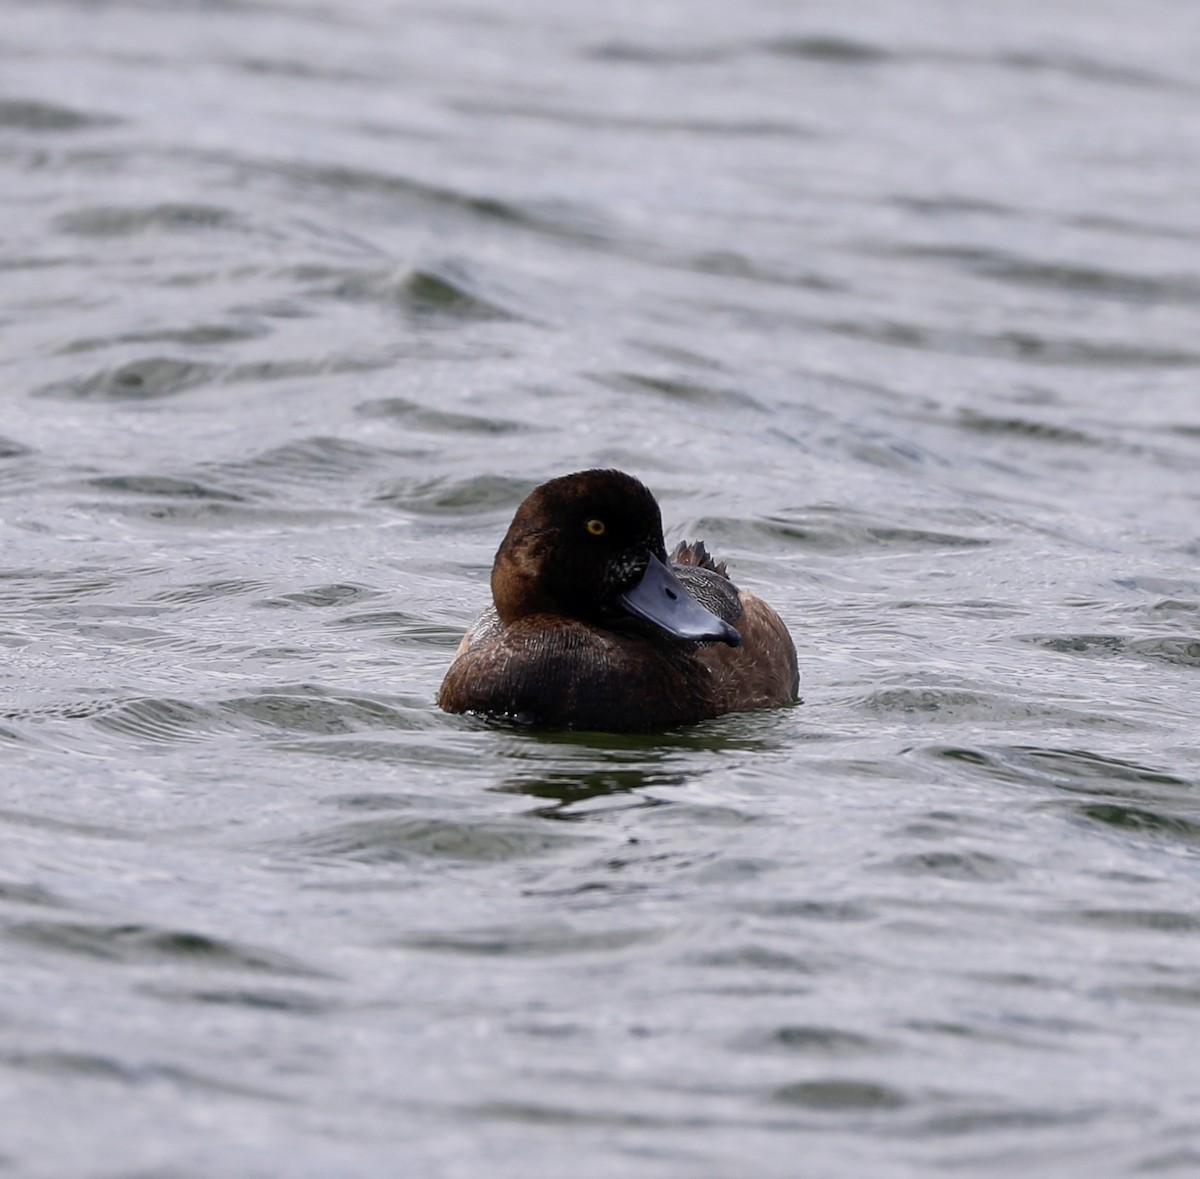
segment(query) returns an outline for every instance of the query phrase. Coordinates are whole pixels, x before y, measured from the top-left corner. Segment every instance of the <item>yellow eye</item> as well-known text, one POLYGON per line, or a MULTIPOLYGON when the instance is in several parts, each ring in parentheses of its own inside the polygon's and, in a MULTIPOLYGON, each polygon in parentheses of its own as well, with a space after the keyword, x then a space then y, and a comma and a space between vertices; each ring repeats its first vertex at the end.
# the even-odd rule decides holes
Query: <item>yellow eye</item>
POLYGON ((600 536, 604 534, 606 530, 606 525, 602 520, 593 518, 588 521, 586 525, 588 532, 594 536, 600 536))

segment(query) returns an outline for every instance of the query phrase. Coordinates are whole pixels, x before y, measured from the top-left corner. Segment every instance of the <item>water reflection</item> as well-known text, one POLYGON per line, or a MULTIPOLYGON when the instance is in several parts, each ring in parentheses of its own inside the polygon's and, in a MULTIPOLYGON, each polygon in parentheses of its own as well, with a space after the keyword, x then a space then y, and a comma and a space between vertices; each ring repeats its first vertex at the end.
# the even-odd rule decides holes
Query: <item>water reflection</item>
MULTIPOLYGON (((659 788, 679 788, 714 773, 732 768, 731 755, 783 753, 788 744, 786 731, 779 724, 784 712, 777 711, 729 716, 699 726, 656 734, 605 733, 524 729, 490 719, 479 723, 509 734, 495 749, 499 757, 516 768, 491 789, 546 800, 550 804, 535 808, 531 813, 545 818, 576 819, 582 816, 576 808, 592 799, 635 794, 659 788)), ((667 805, 669 798, 647 797, 630 801, 633 806, 667 805)))
POLYGON ((7 5, 0 195, 13 244, 1 264, 9 378, 0 446, 0 743, 3 747, 0 1062, 9 1067, 3 1157, 12 1173, 265 1174, 412 1174, 763 1175, 872 1175, 1197 1172, 1194 1042, 1200 1014, 1196 511, 1198 251, 1193 12, 1187 5, 975 5, 963 20, 942 0, 906 5, 696 5, 160 3, 7 5), (483 603, 494 548, 524 490, 553 474, 611 464, 648 479, 676 540, 704 536, 744 584, 776 603, 802 645, 805 705, 651 735, 544 732, 438 713, 433 696, 461 632, 483 603))
MULTIPOLYGON (((688 775, 682 772, 652 771, 632 766, 618 769, 603 769, 575 772, 564 771, 540 775, 518 775, 493 788, 497 792, 523 794, 548 801, 549 805, 535 807, 530 813, 539 817, 559 819, 577 819, 582 816, 570 812, 572 808, 593 798, 620 795, 630 795, 654 787, 676 787, 686 783, 688 775)), ((647 797, 635 803, 642 806, 664 805, 667 800, 647 797)))

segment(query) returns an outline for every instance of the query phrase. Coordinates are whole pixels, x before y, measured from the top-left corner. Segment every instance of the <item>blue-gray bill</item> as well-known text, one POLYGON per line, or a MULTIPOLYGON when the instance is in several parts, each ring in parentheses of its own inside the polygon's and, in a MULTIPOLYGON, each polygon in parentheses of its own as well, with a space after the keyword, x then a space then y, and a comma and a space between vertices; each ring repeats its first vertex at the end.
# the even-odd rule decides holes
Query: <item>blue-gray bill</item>
POLYGON ((718 640, 736 648, 742 642, 739 631, 699 603, 686 589, 670 567, 652 555, 643 576, 633 588, 620 596, 619 600, 628 611, 675 637, 692 640, 718 640))

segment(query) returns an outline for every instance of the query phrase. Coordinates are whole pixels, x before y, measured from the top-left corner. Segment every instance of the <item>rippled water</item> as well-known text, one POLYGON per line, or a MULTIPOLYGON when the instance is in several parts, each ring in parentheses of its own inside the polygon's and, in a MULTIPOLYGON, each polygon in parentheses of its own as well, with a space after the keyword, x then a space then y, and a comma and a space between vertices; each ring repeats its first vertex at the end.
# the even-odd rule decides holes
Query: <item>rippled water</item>
POLYGON ((1200 738, 1200 342, 1200 125, 1193 7, 1169 3, 860 4, 444 4, 10 0, 1 23, 0 750, 0 955, 0 1170, 26 1176, 865 1176, 1192 1175, 1200 1165, 1200 738), (801 654, 803 705, 646 737, 528 733, 439 714, 432 698, 461 631, 486 600, 489 560, 516 503, 541 479, 594 464, 631 469, 660 494, 670 541, 700 535, 788 619, 801 654))

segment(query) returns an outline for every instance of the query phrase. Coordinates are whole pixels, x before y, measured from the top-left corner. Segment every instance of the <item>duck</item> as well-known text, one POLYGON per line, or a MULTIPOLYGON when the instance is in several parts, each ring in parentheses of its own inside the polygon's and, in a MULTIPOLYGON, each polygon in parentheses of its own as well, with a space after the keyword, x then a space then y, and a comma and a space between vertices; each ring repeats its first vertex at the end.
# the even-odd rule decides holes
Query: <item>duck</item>
POLYGON ((463 636, 439 690, 438 707, 449 713, 472 713, 541 727, 620 732, 660 730, 698 723, 731 712, 792 704, 798 700, 799 678, 795 644, 780 617, 762 598, 733 584, 725 563, 714 560, 703 542, 683 542, 667 557, 660 507, 648 487, 632 475, 613 469, 590 469, 554 478, 535 488, 519 506, 495 556, 490 580, 493 602, 463 636))

